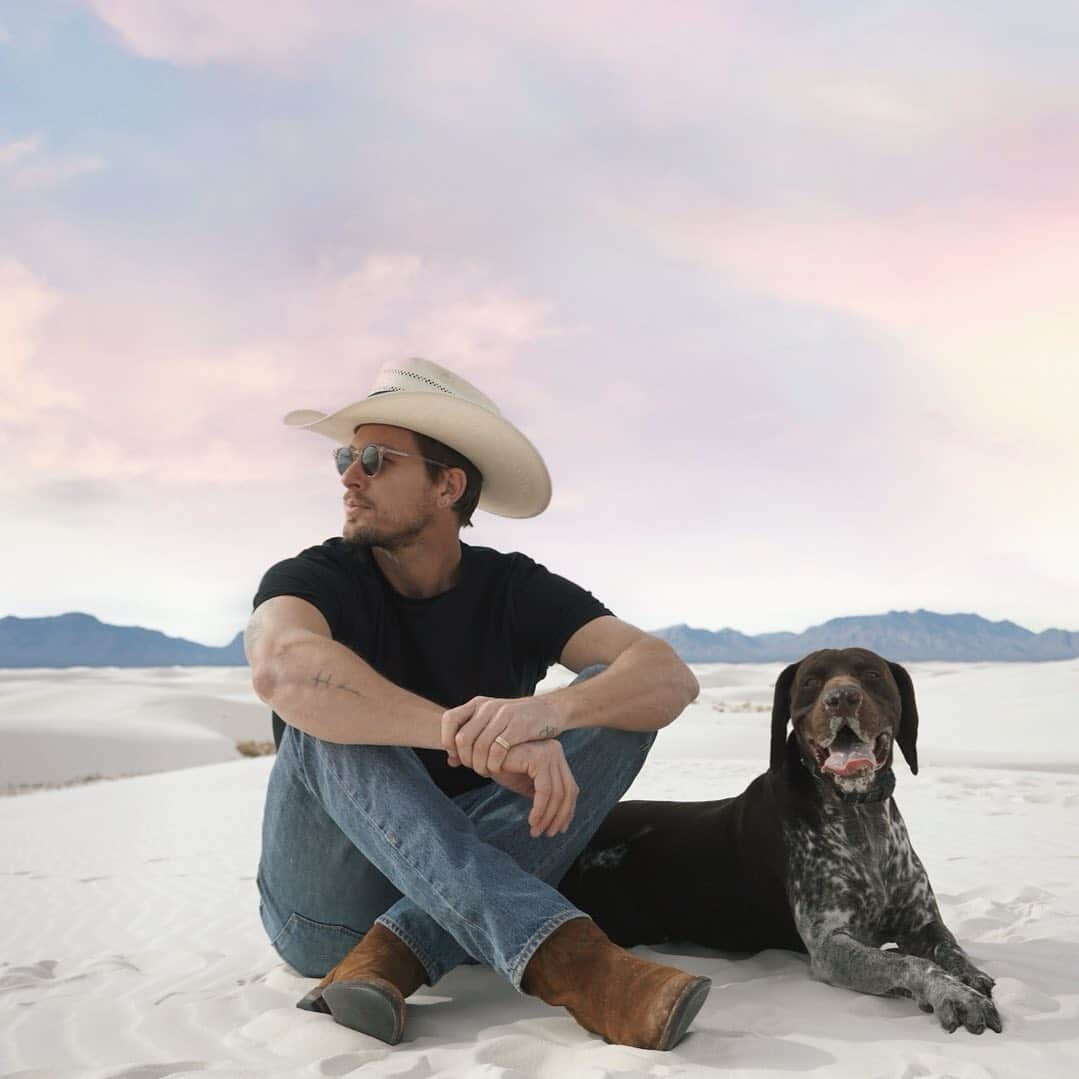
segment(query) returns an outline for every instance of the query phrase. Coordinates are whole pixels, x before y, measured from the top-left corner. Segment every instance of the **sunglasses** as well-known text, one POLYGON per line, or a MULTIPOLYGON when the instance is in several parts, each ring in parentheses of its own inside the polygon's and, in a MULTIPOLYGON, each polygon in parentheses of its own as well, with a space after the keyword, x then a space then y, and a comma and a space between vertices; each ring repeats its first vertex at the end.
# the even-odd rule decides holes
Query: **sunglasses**
POLYGON ((416 457, 428 463, 444 468, 449 467, 443 462, 436 461, 418 454, 410 453, 375 444, 369 444, 358 450, 351 446, 339 446, 332 452, 338 473, 342 475, 358 460, 365 475, 369 477, 376 477, 382 469, 386 456, 391 455, 397 457, 416 457))

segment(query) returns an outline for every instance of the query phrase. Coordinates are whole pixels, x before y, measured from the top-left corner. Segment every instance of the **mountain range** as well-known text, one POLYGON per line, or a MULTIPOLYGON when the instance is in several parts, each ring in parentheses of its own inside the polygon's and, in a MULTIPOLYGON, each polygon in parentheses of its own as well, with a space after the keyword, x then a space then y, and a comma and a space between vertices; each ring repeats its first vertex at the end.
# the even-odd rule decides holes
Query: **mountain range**
POLYGON ((87 666, 91 667, 240 666, 247 665, 240 633, 225 647, 207 646, 140 627, 109 625, 86 613, 69 613, 58 616, 33 618, 3 617, 0 621, 0 668, 10 668, 87 666))
POLYGON ((715 632, 680 624, 656 631, 656 635, 668 641, 686 662, 767 662, 796 660, 817 649, 862 646, 895 661, 1046 661, 1079 657, 1079 632, 1050 629, 1036 634, 1010 621, 990 621, 976 614, 941 614, 925 610, 910 612, 891 611, 886 614, 836 618, 798 633, 776 632, 749 636, 729 627, 715 632))
MULTIPOLYGON (((836 618, 798 633, 782 632, 748 635, 729 628, 711 631, 682 624, 655 631, 655 635, 668 641, 686 662, 781 662, 795 660, 818 648, 862 646, 896 661, 1046 661, 1079 657, 1079 632, 1051 629, 1036 634, 1010 621, 993 622, 974 614, 943 614, 920 611, 836 618)), ((85 613, 70 613, 58 616, 37 618, 0 617, 0 668, 69 667, 242 666, 246 664, 240 633, 225 647, 207 646, 140 627, 113 626, 85 613)))

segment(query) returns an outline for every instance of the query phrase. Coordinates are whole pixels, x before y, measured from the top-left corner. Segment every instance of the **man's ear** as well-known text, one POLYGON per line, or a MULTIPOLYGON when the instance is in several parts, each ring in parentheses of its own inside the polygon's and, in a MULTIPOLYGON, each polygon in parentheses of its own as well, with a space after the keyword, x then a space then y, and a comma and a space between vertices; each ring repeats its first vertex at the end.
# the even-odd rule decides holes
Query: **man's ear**
POLYGON ((467 478, 465 472, 459 468, 448 467, 443 470, 441 480, 441 488, 439 496, 439 504, 451 508, 463 495, 467 487, 467 478))

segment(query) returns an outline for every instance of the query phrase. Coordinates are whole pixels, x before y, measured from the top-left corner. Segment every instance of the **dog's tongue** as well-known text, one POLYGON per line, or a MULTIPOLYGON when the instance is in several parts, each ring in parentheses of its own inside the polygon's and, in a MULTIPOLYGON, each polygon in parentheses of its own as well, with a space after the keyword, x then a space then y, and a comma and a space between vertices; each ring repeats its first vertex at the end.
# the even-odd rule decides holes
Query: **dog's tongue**
POLYGON ((822 771, 844 776, 854 772, 863 771, 866 767, 874 768, 876 764, 872 746, 864 742, 854 742, 841 746, 833 745, 830 749, 828 757, 822 766, 822 771))

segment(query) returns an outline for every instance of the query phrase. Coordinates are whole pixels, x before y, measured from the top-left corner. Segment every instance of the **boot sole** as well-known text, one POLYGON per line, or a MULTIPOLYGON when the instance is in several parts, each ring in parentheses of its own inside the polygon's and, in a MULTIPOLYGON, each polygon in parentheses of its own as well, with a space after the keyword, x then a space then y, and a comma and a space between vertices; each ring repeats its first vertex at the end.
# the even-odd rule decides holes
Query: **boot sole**
POLYGON ((711 989, 711 979, 704 977, 700 977, 689 983, 677 1001, 669 1017, 656 1049, 663 1051, 673 1049, 683 1038, 693 1020, 699 1012, 711 989))
POLYGON ((314 990, 299 1001, 297 1006, 303 1009, 328 1014, 339 1024, 392 1045, 398 1044, 403 1034, 405 1014, 404 1001, 396 993, 373 982, 336 981, 320 991, 314 990))

